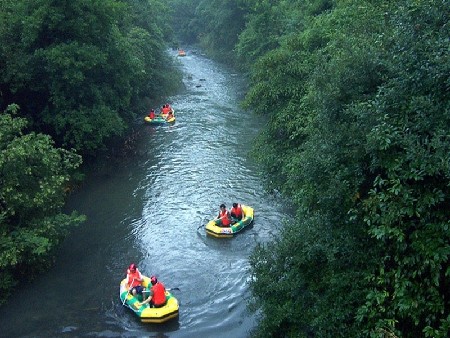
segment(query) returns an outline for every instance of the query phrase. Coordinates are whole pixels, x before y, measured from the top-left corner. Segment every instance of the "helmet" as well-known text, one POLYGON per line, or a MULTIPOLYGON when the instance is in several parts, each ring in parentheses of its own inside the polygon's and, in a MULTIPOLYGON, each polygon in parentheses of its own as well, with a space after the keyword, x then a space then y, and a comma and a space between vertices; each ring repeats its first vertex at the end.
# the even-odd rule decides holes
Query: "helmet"
POLYGON ((155 276, 151 276, 150 280, 152 285, 156 284, 157 282, 157 278, 155 276))
POLYGON ((238 207, 238 204, 237 203, 233 203, 233 207, 236 208, 238 207))
POLYGON ((226 208, 225 204, 221 204, 220 207, 221 208, 226 208))
POLYGON ((130 263, 129 270, 132 271, 136 271, 136 267, 137 268, 135 264, 133 262, 131 265, 130 263))

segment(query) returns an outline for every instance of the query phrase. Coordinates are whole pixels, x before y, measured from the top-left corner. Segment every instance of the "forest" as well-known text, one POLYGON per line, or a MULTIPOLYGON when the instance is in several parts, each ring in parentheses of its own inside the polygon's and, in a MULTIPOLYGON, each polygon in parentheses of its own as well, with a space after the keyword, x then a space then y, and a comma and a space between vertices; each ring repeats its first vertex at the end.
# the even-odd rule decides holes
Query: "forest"
POLYGON ((135 116, 153 99, 173 89, 179 78, 165 55, 166 49, 180 43, 200 46, 211 58, 230 64, 248 77, 248 90, 242 107, 269 120, 251 152, 259 163, 269 191, 278 192, 290 201, 296 211, 294 222, 283 224, 279 235, 269 243, 258 245, 250 257, 251 309, 260 316, 252 337, 448 337, 450 333, 450 47, 449 0, 132 0, 0 1, 0 285, 3 299, 25 273, 37 273, 51 265, 53 251, 73 226, 83 223, 84 215, 66 215, 61 211, 72 182, 82 179, 82 162, 104 149, 112 138, 124 137, 135 116))
POLYGON ((250 83, 244 106, 255 113, 268 116, 270 121, 260 137, 254 151, 267 179, 268 189, 280 192, 291 200, 297 210, 295 222, 284 225, 280 236, 270 244, 258 246, 250 259, 253 301, 250 306, 261 314, 259 326, 253 334, 257 337, 447 337, 450 332, 450 242, 449 191, 450 185, 449 36, 449 19, 450 3, 446 1, 403 1, 263 0, 193 1, 173 0, 181 11, 173 13, 186 41, 196 42, 216 58, 230 61, 248 75, 250 83))
POLYGON ((85 216, 75 213, 68 215, 62 212, 66 197, 73 187, 83 180, 83 163, 91 161, 115 141, 125 138, 136 117, 148 108, 148 103, 164 93, 174 89, 174 84, 179 83, 180 75, 175 71, 166 55, 166 41, 171 39, 172 32, 167 19, 159 14, 168 10, 163 1, 115 0, 85 0, 63 1, 41 0, 0 1, 0 210, 0 303, 4 302, 19 281, 44 271, 53 263, 55 250, 73 226, 83 223, 85 216))

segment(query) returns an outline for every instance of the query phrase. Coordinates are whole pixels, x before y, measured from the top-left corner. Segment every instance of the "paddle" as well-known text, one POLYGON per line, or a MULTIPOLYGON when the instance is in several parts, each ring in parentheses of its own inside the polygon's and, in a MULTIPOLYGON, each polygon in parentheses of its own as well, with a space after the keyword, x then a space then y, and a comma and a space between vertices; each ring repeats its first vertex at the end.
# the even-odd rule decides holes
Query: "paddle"
MULTIPOLYGON (((177 287, 173 288, 167 288, 164 290, 169 291, 175 291, 173 290, 178 291, 182 291, 177 287)), ((143 290, 143 293, 147 293, 151 292, 151 290, 143 290)))
MULTIPOLYGON (((128 290, 124 298, 122 305, 124 305, 126 301, 128 294, 130 290, 128 290)), ((132 285, 135 279, 133 277, 132 283, 129 285, 132 285)))
MULTIPOLYGON (((199 226, 198 226, 197 230, 198 230, 203 227, 207 225, 208 224, 203 224, 199 226)), ((208 223, 212 220, 208 221, 206 222, 208 223)), ((215 221, 217 219, 216 217, 215 221)))

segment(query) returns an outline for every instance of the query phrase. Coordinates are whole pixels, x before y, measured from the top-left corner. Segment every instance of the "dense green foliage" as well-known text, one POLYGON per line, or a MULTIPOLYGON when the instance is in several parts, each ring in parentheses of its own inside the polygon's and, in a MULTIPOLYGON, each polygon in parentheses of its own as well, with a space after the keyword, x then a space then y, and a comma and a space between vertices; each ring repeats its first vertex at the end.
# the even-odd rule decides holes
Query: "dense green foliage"
POLYGON ((448 14, 449 7, 438 1, 411 4, 407 1, 367 3, 349 1, 330 12, 315 18, 305 30, 287 40, 282 47, 264 56, 255 69, 252 88, 247 98, 247 104, 259 112, 276 111, 261 141, 260 158, 271 175, 273 186, 292 198, 299 207, 297 222, 286 227, 276 244, 260 247, 252 257, 254 279, 252 289, 257 301, 265 310, 260 333, 264 336, 286 330, 294 336, 310 330, 318 336, 379 336, 384 332, 406 337, 446 337, 450 324, 449 263, 450 247, 449 210, 450 113, 449 109, 448 14), (287 295, 297 295, 288 303, 277 304, 277 292, 267 293, 280 288, 287 295))
POLYGON ((218 60, 235 66, 242 70, 248 70, 256 60, 267 52, 280 46, 280 41, 293 32, 304 27, 309 15, 314 16, 332 7, 333 0, 297 1, 283 0, 169 0, 168 3, 172 9, 172 22, 174 33, 178 40, 178 45, 185 43, 193 45, 198 43, 206 53, 218 60))
POLYGON ((238 42, 235 49, 238 57, 238 65, 243 69, 251 67, 257 59, 266 53, 279 47, 283 40, 299 31, 305 28, 310 17, 318 14, 332 7, 332 0, 302 1, 290 1, 292 0, 271 1, 242 0, 238 1, 247 13, 246 18, 245 28, 239 36, 238 42))
POLYGON ((164 39, 168 38, 168 17, 160 14, 167 11, 163 1, 157 0, 140 1, 96 0, 52 1, 48 0, 20 1, 1 1, 0 6, 0 85, 1 96, 0 108, 5 108, 8 104, 15 103, 21 105, 21 113, 33 122, 32 128, 52 136, 58 144, 68 148, 74 148, 83 153, 94 152, 112 138, 122 134, 139 111, 149 107, 142 107, 146 97, 154 98, 161 93, 161 89, 171 86, 173 78, 169 70, 170 63, 165 53, 164 39))
POLYGON ((53 251, 73 226, 82 222, 85 218, 76 214, 66 215, 61 212, 70 182, 80 176, 81 155, 94 155, 107 146, 110 140, 122 135, 133 124, 138 113, 148 109, 149 101, 155 100, 179 83, 179 76, 167 56, 165 41, 171 38, 168 9, 163 0, 60 0, 2 0, 0 4, 0 111, 9 111, 0 115, 0 286, 2 303, 18 281, 27 280, 50 265, 53 251))
MULTIPOLYGON (((73 152, 55 148, 51 139, 46 135, 34 133, 23 133, 27 123, 25 119, 14 117, 9 113, 0 113, 0 274, 1 304, 13 289, 18 280, 28 280, 48 265, 50 255, 67 233, 71 226, 79 224, 85 218, 75 213, 68 215, 61 212, 65 199, 65 189, 72 175, 81 162, 81 157, 73 152)), ((10 111, 17 111, 17 106, 11 106, 10 111)))
POLYGON ((234 52, 234 48, 238 40, 238 37, 244 28, 245 19, 244 16, 246 12, 239 2, 234 0, 168 0, 168 4, 173 8, 172 23, 175 34, 178 40, 178 45, 185 43, 192 44, 199 44, 203 50, 209 55, 220 61, 232 64, 236 63, 236 55, 234 52))
MULTIPOLYGON (((251 71, 250 89, 245 101, 246 107, 269 117, 269 122, 259 140, 255 153, 269 178, 268 185, 290 198, 297 207, 296 221, 284 226, 279 236, 271 243, 259 245, 250 258, 252 279, 253 308, 261 314, 260 324, 253 334, 260 337, 447 337, 450 333, 450 89, 449 30, 450 4, 448 0, 307 1, 235 0, 244 13, 237 19, 245 21, 234 50, 240 65, 251 71)), ((201 30, 214 22, 198 24, 198 20, 216 17, 226 20, 227 16, 219 10, 200 6, 199 1, 189 20, 194 29, 185 31, 203 39, 207 34, 217 47, 229 40, 226 31, 221 36, 201 30), (200 7, 211 12, 197 16, 200 7)))

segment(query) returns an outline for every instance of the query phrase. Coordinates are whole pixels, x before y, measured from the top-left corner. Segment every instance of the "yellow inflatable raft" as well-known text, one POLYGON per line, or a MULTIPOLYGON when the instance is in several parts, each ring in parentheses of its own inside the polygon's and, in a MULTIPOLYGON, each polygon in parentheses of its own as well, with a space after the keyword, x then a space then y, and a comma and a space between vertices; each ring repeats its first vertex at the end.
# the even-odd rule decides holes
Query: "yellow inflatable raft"
POLYGON ((169 123, 170 124, 175 122, 176 120, 175 113, 173 109, 172 110, 173 116, 169 119, 167 119, 168 115, 169 114, 161 114, 154 116, 156 117, 152 119, 148 116, 145 116, 144 119, 145 122, 151 124, 165 124, 169 123))
MULTIPOLYGON (((120 294, 119 294, 122 304, 131 309, 140 319, 144 323, 163 323, 178 316, 179 312, 179 306, 178 301, 170 292, 166 290, 166 303, 163 307, 157 308, 153 308, 148 304, 140 305, 139 303, 143 300, 142 296, 138 295, 135 297, 131 294, 128 291, 126 278, 120 282, 120 294)), ((143 276, 143 286, 149 291, 150 278, 143 276)))
POLYGON ((207 234, 214 237, 221 238, 226 238, 233 237, 237 233, 249 225, 253 223, 254 219, 254 209, 249 206, 241 205, 244 213, 244 217, 239 221, 232 225, 228 227, 223 227, 218 225, 215 219, 211 220, 206 224, 205 229, 207 234))

